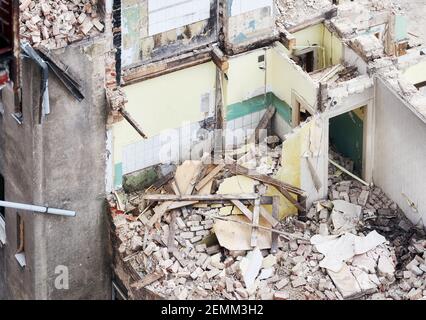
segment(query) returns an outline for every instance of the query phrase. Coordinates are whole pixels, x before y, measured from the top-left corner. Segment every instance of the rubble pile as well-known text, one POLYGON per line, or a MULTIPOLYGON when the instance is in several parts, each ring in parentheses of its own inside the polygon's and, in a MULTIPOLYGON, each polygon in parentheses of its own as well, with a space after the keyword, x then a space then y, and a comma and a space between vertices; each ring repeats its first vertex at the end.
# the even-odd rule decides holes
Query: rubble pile
POLYGON ((304 1, 297 0, 280 0, 275 2, 279 13, 278 18, 278 23, 281 24, 287 28, 289 28, 302 22, 307 20, 307 18, 319 15, 331 9, 332 7, 332 0, 302 0, 304 1))
MULTIPOLYGON (((252 144, 226 154, 226 159, 239 169, 235 170, 227 164, 208 164, 205 157, 202 161, 186 161, 167 177, 160 180, 144 191, 109 198, 116 233, 121 241, 117 250, 139 275, 141 280, 132 284, 132 288, 144 288, 165 299, 224 299, 231 300, 252 299, 269 300, 308 299, 312 300, 355 299, 426 299, 425 281, 426 273, 426 238, 422 228, 412 225, 397 206, 379 188, 366 185, 331 166, 328 199, 316 202, 307 212, 305 221, 299 220, 297 216, 290 216, 274 223, 274 218, 264 212, 265 206, 259 206, 263 214, 255 225, 256 202, 242 200, 234 202, 224 201, 220 196, 256 194, 266 197, 270 183, 276 183, 272 176, 279 170, 281 148, 279 138, 267 137, 270 161, 262 160, 259 147, 252 144), (197 200, 178 199, 178 194, 194 194, 197 200), (240 167, 259 169, 258 178, 240 167), (256 231, 255 246, 252 241, 256 226, 264 228, 256 231), (175 198, 168 198, 175 193, 175 198)), ((334 152, 329 156, 349 171, 353 170, 353 163, 334 152)))
POLYGON ((83 38, 103 31, 104 26, 98 13, 98 0, 74 0, 70 1, 62 0, 20 0, 20 36, 26 39, 35 47, 42 46, 48 49, 64 48, 67 44, 83 39, 83 38))

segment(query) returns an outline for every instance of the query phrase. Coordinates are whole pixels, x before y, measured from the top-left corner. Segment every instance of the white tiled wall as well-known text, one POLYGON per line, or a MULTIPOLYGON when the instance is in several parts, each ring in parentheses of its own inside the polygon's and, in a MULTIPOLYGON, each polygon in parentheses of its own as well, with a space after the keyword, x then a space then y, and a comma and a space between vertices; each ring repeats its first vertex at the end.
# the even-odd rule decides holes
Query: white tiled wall
POLYGON ((277 113, 274 117, 272 123, 272 129, 275 135, 276 135, 282 139, 284 140, 286 135, 292 131, 292 128, 290 124, 289 124, 277 113))
POLYGON ((189 159, 193 159, 193 155, 195 151, 201 148, 200 144, 209 148, 209 137, 204 141, 197 136, 200 131, 200 124, 195 122, 176 129, 172 129, 161 134, 139 142, 126 146, 123 150, 123 174, 127 174, 155 165, 162 163, 173 163, 189 159))
POLYGON ((264 114, 265 114, 266 110, 260 110, 262 111, 252 113, 239 118, 234 119, 227 122, 226 127, 227 131, 225 139, 225 144, 227 148, 232 146, 236 144, 238 145, 244 143, 244 139, 251 136, 264 114))
POLYGON ((231 15, 234 16, 242 14, 253 10, 262 8, 267 7, 272 7, 273 3, 273 0, 233 0, 231 10, 231 15))
POLYGON ((210 17, 210 0, 149 0, 148 6, 149 14, 149 35, 153 35, 188 25, 196 22, 205 20, 210 17))

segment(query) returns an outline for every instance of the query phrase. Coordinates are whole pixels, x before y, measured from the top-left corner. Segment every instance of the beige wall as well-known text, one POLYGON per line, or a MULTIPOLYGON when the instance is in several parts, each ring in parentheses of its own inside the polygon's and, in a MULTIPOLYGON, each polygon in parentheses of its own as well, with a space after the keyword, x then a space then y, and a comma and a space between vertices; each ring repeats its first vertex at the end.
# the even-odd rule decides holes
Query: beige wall
MULTIPOLYGON (((124 87, 124 90, 128 97, 129 102, 125 108, 136 120, 141 126, 148 137, 156 135, 167 129, 174 128, 179 128, 183 122, 194 122, 199 121, 205 118, 205 114, 201 112, 201 95, 208 93, 214 93, 216 77, 216 66, 211 62, 179 71, 124 87)), ((126 121, 122 121, 113 125, 113 138, 114 164, 122 162, 122 147, 141 140, 140 136, 126 121)))

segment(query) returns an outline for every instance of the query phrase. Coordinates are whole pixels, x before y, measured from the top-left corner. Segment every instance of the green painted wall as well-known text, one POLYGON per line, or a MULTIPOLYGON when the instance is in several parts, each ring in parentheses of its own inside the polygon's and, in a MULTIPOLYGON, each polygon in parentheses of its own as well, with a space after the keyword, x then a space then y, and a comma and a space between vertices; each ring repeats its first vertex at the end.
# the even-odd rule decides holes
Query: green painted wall
POLYGON ((342 155, 354 161, 354 170, 356 174, 361 175, 362 173, 363 145, 363 120, 358 116, 356 112, 352 111, 330 119, 330 130, 329 134, 330 138, 330 144, 342 155))
POLYGON ((114 185, 115 187, 119 187, 122 186, 123 179, 122 168, 122 162, 115 164, 114 169, 114 185))
POLYGON ((286 102, 281 100, 277 97, 271 92, 270 92, 265 95, 261 95, 241 102, 230 105, 227 107, 227 111, 226 118, 228 121, 236 119, 244 116, 251 113, 257 112, 266 108, 272 105, 277 109, 277 113, 288 123, 291 124, 292 116, 292 109, 286 102))

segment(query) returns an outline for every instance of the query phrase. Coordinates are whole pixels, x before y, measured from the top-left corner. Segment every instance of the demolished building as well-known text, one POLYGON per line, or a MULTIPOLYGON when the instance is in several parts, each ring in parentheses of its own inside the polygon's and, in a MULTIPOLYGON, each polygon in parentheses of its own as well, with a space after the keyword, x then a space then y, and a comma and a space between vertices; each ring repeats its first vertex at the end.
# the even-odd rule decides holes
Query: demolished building
POLYGON ((416 299, 424 298, 426 267, 424 224, 426 201, 422 193, 425 178, 424 161, 426 151, 420 143, 426 136, 422 45, 407 31, 407 18, 386 2, 317 1, 309 13, 298 10, 295 1, 250 0, 154 1, 74 1, 68 4, 21 0, 20 47, 30 45, 50 69, 47 100, 42 99, 40 64, 23 50, 16 60, 23 81, 11 79, 2 90, 2 168, 4 196, 7 200, 71 208, 79 213, 72 220, 25 216, 7 209, 0 217, 0 235, 4 233, 0 271, 0 295, 27 298, 106 298, 129 299, 335 299, 367 298, 416 299), (68 266, 71 280, 69 291, 56 288, 57 266, 68 266), (18 264, 14 254, 25 242, 26 265, 18 264), (17 87, 21 93, 21 104, 17 100, 17 87), (25 232, 16 232, 22 224, 25 232), (108 194, 105 207, 103 194, 108 194))

